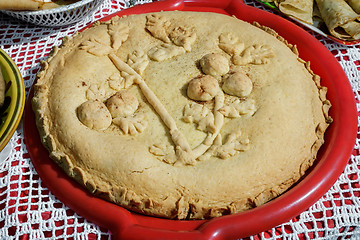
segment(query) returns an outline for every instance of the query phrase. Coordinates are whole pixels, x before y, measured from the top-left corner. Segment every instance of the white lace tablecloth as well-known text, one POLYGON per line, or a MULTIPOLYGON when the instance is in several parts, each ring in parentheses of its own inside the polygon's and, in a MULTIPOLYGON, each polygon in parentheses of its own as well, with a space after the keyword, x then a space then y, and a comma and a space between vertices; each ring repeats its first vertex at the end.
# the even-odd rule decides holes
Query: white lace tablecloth
MULTIPOLYGON (((0 153, 0 239, 111 239, 111 233, 78 215, 57 199, 44 185, 35 170, 30 159, 24 142, 23 125, 21 123, 5 149, 0 153)), ((360 168, 359 137, 356 142, 354 150, 345 169, 334 185, 324 196, 308 209, 290 221, 261 233, 251 236, 245 239, 360 239, 360 168)), ((130 3, 143 3, 148 1, 105 0, 96 12, 77 24, 71 26, 59 28, 48 28, 29 25, 0 13, 0 46, 16 63, 23 77, 27 94, 35 79, 36 74, 40 68, 40 61, 46 59, 53 46, 61 44, 61 39, 65 36, 71 35, 88 24, 120 9, 129 7, 130 3)), ((360 81, 360 45, 354 46, 342 46, 318 35, 312 34, 328 48, 341 65, 348 77, 354 92, 358 110, 360 111, 359 99, 360 81)), ((254 1, 246 0, 247 4, 264 9, 262 5, 254 1)))

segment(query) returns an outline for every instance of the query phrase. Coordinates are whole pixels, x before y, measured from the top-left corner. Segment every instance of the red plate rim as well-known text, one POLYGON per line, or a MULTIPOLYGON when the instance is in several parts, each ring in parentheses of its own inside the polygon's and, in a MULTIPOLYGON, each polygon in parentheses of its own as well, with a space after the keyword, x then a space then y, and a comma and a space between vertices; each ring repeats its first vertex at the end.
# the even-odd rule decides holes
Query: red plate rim
POLYGON ((335 182, 345 167, 352 152, 357 134, 357 113, 354 95, 349 82, 343 70, 330 51, 311 35, 296 25, 276 15, 245 5, 242 1, 236 0, 189 0, 169 0, 146 4, 123 10, 100 21, 107 21, 114 15, 118 16, 151 12, 179 10, 183 11, 216 12, 235 16, 240 19, 250 22, 256 21, 275 30, 289 42, 298 46, 300 57, 307 61, 311 61, 312 70, 322 77, 322 84, 328 88, 328 97, 332 104, 330 114, 334 121, 326 133, 325 138, 325 143, 320 150, 318 159, 302 180, 284 194, 264 205, 238 214, 220 217, 210 220, 170 220, 146 216, 130 212, 121 207, 91 195, 77 183, 71 179, 50 159, 46 150, 41 144, 39 135, 35 125, 35 117, 31 108, 32 90, 29 95, 25 109, 24 120, 24 129, 25 143, 36 170, 44 183, 57 198, 79 214, 91 221, 110 230, 114 239, 234 239, 249 236, 269 229, 289 220, 304 211, 324 195, 335 182))

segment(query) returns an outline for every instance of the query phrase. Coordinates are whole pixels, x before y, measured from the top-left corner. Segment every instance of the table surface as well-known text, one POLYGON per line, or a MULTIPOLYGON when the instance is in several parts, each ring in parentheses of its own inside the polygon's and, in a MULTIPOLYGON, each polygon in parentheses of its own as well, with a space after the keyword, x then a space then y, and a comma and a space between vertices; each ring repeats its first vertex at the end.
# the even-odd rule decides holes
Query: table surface
MULTIPOLYGON (((34 169, 24 142, 23 126, 22 121, 8 144, 0 154, 0 239, 111 239, 111 233, 78 215, 57 199, 45 186, 34 169)), ((337 181, 326 194, 308 209, 289 221, 266 231, 245 239, 347 239, 351 238, 360 239, 360 164, 359 141, 358 136, 353 152, 345 169, 337 181)), ((131 2, 138 4, 152 1, 105 0, 94 13, 84 18, 81 22, 65 27, 52 28, 33 26, 17 20, 4 14, 0 13, 0 46, 16 63, 23 77, 27 96, 40 68, 40 62, 48 56, 53 46, 58 46, 64 36, 70 36, 90 23, 119 10, 129 7, 131 2)), ((351 84, 359 113, 360 67, 360 44, 349 46, 341 45, 307 29, 316 38, 325 45, 338 61, 344 70, 351 84)), ((255 1, 245 0, 247 4, 270 12, 272 11, 255 1)))

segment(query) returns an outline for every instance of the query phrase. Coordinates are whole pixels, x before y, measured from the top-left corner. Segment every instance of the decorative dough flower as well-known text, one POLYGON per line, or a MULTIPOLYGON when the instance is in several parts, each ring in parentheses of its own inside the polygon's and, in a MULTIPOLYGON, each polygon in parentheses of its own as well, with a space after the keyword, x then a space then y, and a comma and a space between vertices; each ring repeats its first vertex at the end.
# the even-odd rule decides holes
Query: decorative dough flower
POLYGON ((217 53, 210 53, 212 54, 207 54, 200 59, 200 63, 202 70, 205 74, 208 74, 214 76, 221 76, 226 74, 229 70, 229 61, 226 57, 221 54, 217 53))
POLYGON ((96 100, 89 100, 81 104, 77 109, 77 115, 79 120, 86 126, 92 129, 98 130, 102 130, 106 129, 110 126, 112 122, 112 118, 110 113, 103 102, 96 100))
POLYGON ((117 92, 106 101, 106 106, 111 114, 112 118, 120 117, 124 117, 132 115, 138 109, 139 103, 135 95, 130 92, 125 90, 120 90, 122 91, 117 92))
POLYGON ((187 94, 190 99, 198 101, 207 101, 211 100, 215 97, 219 90, 219 87, 217 79, 209 75, 202 75, 204 76, 197 77, 191 80, 188 86, 187 90, 187 94))
POLYGON ((241 71, 236 71, 238 72, 231 73, 224 81, 222 87, 225 93, 239 97, 245 97, 249 95, 251 93, 253 86, 251 79, 243 72, 241 71))

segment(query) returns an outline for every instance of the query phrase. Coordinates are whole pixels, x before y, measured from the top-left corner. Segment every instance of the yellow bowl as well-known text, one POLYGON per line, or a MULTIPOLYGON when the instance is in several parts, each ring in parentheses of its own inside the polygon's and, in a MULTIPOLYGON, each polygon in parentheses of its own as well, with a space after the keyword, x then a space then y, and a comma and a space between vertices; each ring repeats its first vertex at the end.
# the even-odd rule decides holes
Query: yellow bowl
POLYGON ((6 88, 4 105, 0 109, 0 151, 4 148, 11 138, 20 122, 23 113, 25 102, 25 91, 24 82, 19 70, 17 66, 9 56, 0 48, 0 66, 4 80, 5 80, 6 88))

